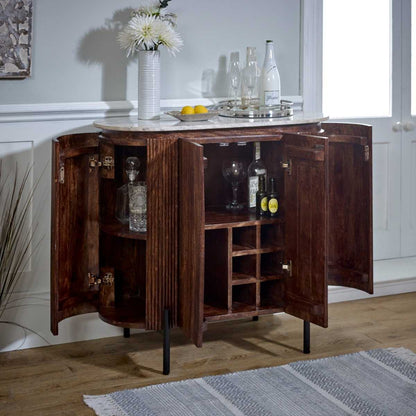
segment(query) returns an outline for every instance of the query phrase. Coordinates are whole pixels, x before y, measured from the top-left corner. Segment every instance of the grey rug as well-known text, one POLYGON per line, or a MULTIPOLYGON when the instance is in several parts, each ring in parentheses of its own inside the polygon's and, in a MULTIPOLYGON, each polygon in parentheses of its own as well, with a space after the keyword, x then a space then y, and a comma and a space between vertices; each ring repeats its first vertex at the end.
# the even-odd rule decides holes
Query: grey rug
POLYGON ((84 396, 84 401, 100 416, 200 416, 237 415, 268 416, 275 415, 300 416, 379 415, 416 416, 416 354, 403 348, 375 350, 322 359, 296 362, 283 366, 260 369, 157 385, 131 390, 127 390, 99 396, 84 396))

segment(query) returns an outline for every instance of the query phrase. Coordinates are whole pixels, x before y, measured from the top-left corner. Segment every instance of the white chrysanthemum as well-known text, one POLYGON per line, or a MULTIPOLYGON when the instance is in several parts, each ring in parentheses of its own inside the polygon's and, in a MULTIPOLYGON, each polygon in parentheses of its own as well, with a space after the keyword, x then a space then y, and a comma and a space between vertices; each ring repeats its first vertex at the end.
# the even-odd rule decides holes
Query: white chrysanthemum
POLYGON ((129 56, 137 50, 157 50, 159 45, 163 45, 167 47, 170 52, 174 54, 178 51, 183 44, 182 40, 179 34, 176 32, 168 21, 164 21, 154 16, 134 16, 129 22, 127 26, 119 34, 118 39, 122 48, 127 50, 127 55, 129 56))
POLYGON ((182 37, 174 29, 169 21, 158 19, 155 23, 155 30, 158 34, 158 44, 165 46, 174 56, 178 52, 183 45, 182 37))

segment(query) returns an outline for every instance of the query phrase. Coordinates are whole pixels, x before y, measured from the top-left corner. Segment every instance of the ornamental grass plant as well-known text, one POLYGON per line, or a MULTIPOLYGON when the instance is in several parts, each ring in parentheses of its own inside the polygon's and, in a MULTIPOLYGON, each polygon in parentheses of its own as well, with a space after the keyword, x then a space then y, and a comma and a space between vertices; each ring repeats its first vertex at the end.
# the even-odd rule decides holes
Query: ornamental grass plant
POLYGON ((30 249, 33 236, 32 228, 27 226, 33 195, 36 186, 30 187, 30 175, 32 168, 28 166, 20 179, 17 163, 13 172, 4 175, 4 167, 0 160, 0 319, 5 311, 10 298, 30 259, 30 249))

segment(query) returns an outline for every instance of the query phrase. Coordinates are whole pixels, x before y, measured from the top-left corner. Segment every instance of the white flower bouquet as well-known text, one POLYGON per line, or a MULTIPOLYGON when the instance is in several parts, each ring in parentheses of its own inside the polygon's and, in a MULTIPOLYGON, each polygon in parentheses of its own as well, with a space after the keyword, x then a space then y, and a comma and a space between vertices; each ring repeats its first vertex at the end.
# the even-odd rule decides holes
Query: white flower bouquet
POLYGON ((183 44, 182 37, 175 31, 175 25, 176 15, 172 13, 164 13, 164 9, 167 7, 170 0, 149 0, 133 12, 133 16, 125 28, 118 34, 118 39, 122 48, 127 50, 127 57, 139 50, 156 51, 161 44, 166 47, 170 53, 174 55, 179 51, 183 44))

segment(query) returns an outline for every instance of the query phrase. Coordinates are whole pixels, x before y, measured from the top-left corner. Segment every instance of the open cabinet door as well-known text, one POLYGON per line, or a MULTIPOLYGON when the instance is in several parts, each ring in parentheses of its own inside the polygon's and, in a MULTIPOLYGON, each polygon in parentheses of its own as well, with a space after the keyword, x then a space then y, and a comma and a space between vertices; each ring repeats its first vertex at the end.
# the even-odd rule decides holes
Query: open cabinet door
POLYGON ((363 290, 369 293, 373 293, 373 254, 372 203, 372 157, 371 126, 355 126, 333 123, 325 123, 323 127, 329 140, 329 241, 328 264, 328 283, 332 285, 345 286, 363 290))
POLYGON ((283 205, 285 224, 285 261, 290 265, 285 287, 285 312, 307 321, 326 327, 328 314, 327 297, 327 269, 326 265, 327 245, 327 218, 328 209, 327 196, 328 176, 327 172, 328 164, 328 142, 325 138, 314 136, 291 134, 284 134, 283 139, 283 167, 285 167, 283 205))
POLYGON ((99 160, 98 149, 98 134, 76 134, 60 137, 53 142, 52 203, 51 269, 51 332, 56 335, 58 331, 58 323, 65 318, 79 314, 97 311, 98 303, 98 285, 89 285, 89 279, 99 275, 99 184, 98 169, 89 166, 99 160))
POLYGON ((204 210, 204 183, 203 146, 181 139, 179 143, 180 155, 179 184, 179 204, 180 210, 179 245, 180 260, 179 275, 179 324, 185 333, 198 348, 202 345, 203 312, 204 304, 204 247, 205 243, 204 230, 205 217, 204 210))

